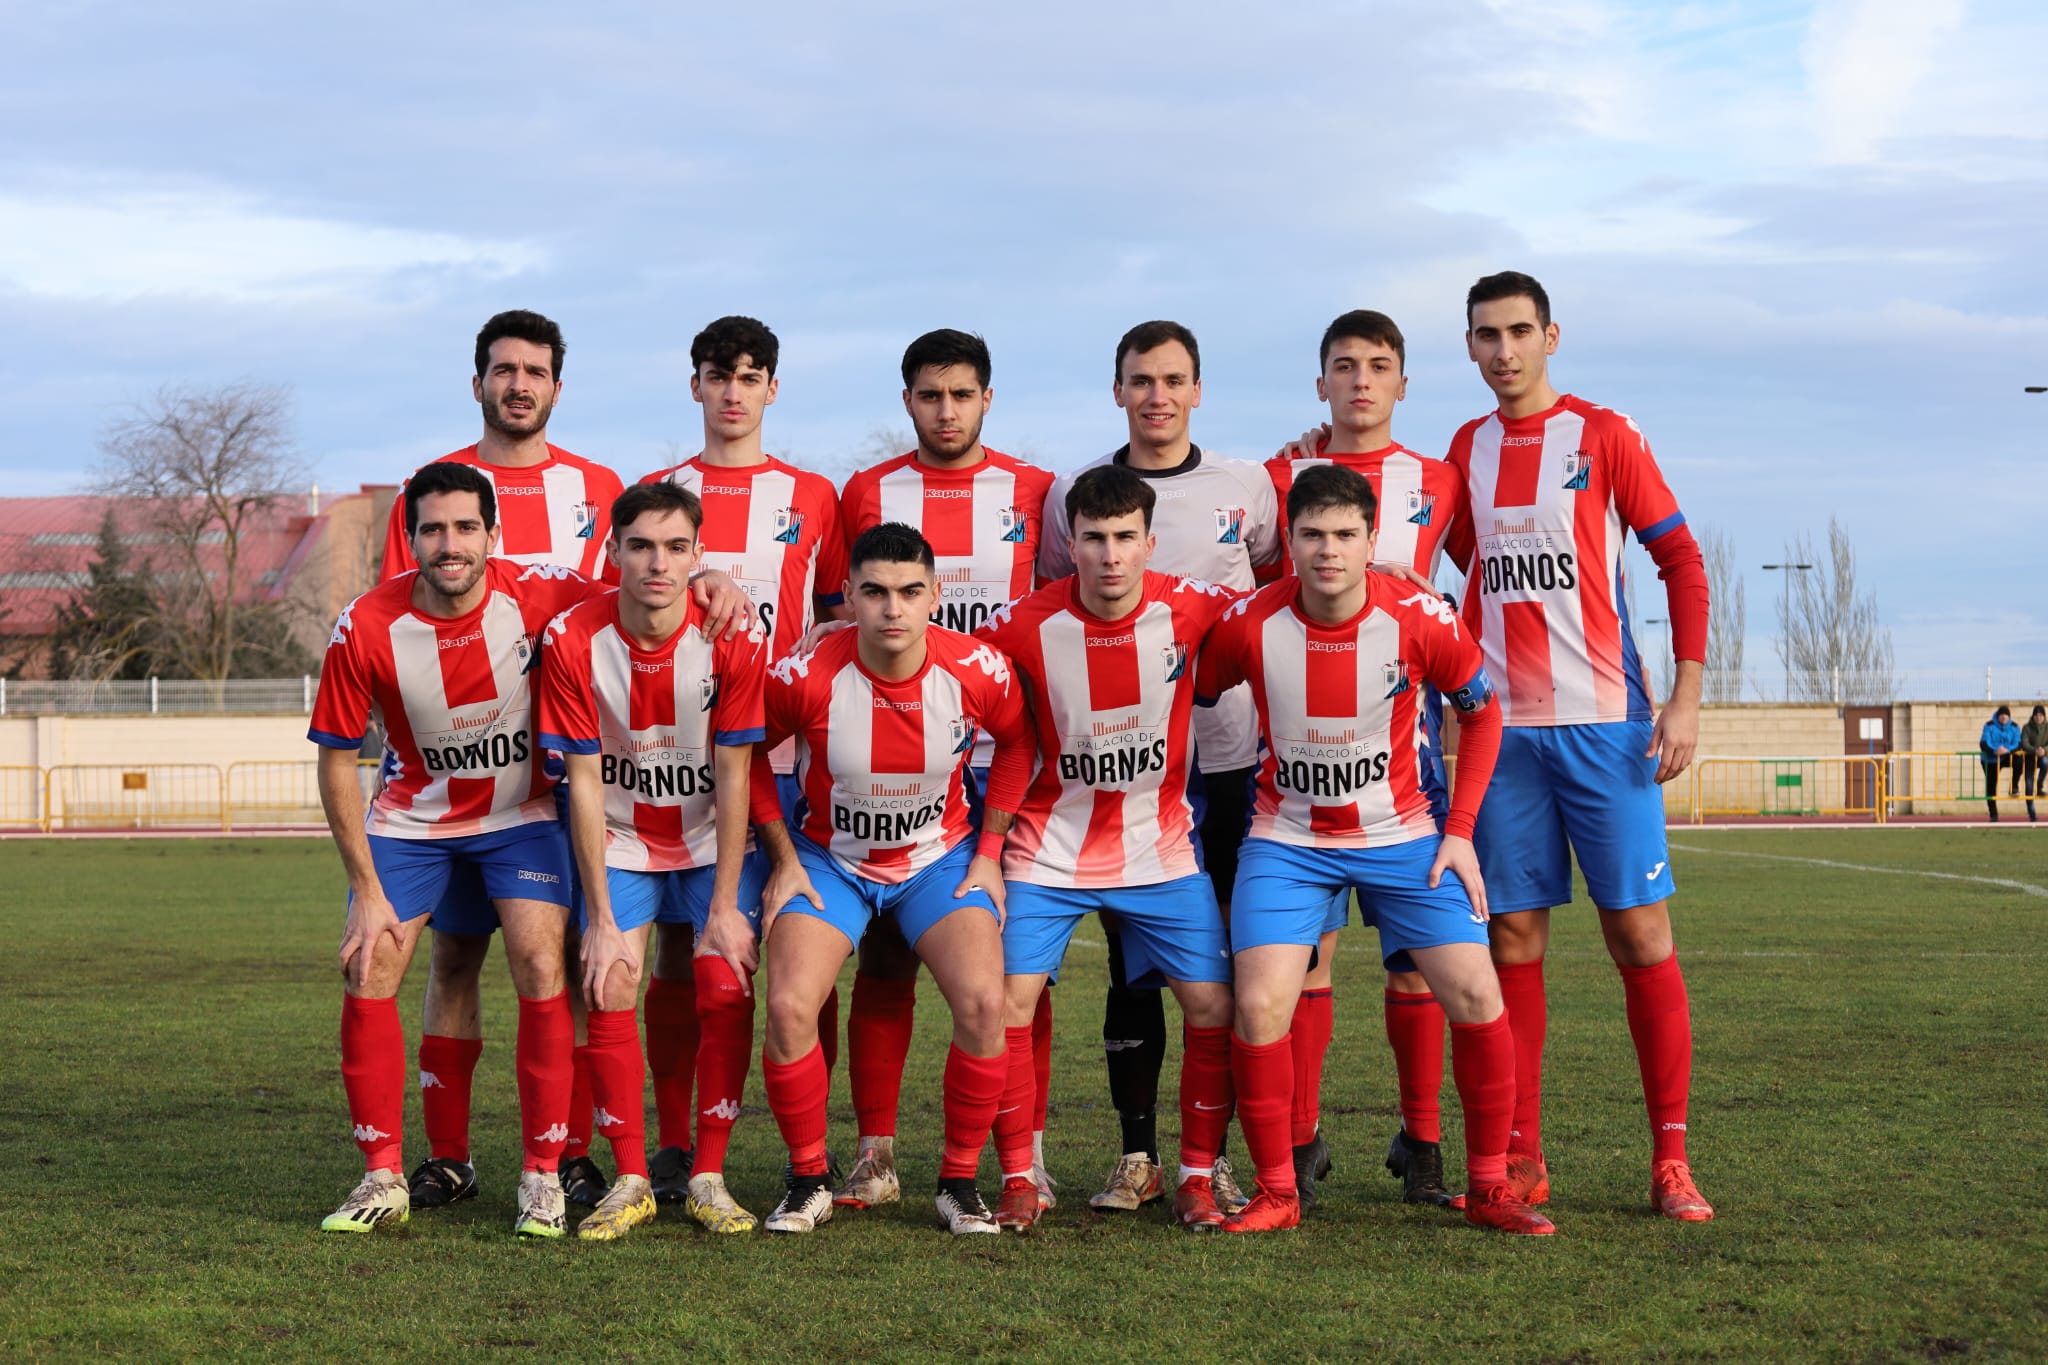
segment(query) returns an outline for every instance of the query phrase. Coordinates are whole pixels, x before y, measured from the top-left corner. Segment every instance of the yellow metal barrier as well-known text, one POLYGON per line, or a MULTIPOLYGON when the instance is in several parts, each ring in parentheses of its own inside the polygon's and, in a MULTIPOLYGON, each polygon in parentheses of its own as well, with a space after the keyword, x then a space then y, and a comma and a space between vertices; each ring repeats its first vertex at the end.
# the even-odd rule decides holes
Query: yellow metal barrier
POLYGON ((46 829, 41 801, 42 785, 42 770, 32 766, 0 767, 0 829, 46 829))
POLYGON ((317 761, 238 761, 229 765, 225 774, 230 826, 240 828, 252 827, 320 825, 325 822, 319 794, 317 761))
MULTIPOLYGON (((1886 801, 1893 814, 1932 813, 1952 814, 1956 812, 1917 810, 1916 806, 1939 806, 1958 803, 1980 804, 1987 799, 1980 755, 1973 751, 1954 752, 1905 751, 1887 755, 1886 801)), ((2002 794, 2011 784, 2010 771, 2001 769, 1998 774, 2001 784, 2000 800, 2014 799, 2002 794)), ((2023 782, 2021 800, 2025 800, 2023 782)))
POLYGON ((153 829, 205 827, 226 830, 229 826, 221 769, 211 764, 136 765, 60 765, 46 770, 44 781, 45 829, 153 829))
POLYGON ((1862 817, 1881 823, 1887 808, 1884 793, 1885 771, 1882 757, 1844 755, 1808 757, 1703 757, 1695 761, 1692 808, 1694 823, 1716 817, 1862 817))

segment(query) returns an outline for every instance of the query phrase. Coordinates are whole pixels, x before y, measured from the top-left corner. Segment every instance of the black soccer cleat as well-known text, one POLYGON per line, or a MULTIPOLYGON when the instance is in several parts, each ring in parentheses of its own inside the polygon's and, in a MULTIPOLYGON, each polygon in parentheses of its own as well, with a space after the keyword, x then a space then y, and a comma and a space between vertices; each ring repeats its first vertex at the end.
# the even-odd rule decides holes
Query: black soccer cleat
POLYGON ((1326 1178, 1334 1170, 1329 1147, 1318 1127, 1312 1141, 1293 1147, 1293 1162, 1299 1201, 1305 1210, 1317 1201, 1317 1182, 1326 1178))
POLYGON ((1409 1137, 1404 1130, 1396 1134, 1389 1148, 1386 1165, 1390 1173, 1403 1181, 1403 1202, 1445 1208, 1456 1207, 1457 1199, 1444 1184, 1441 1144, 1418 1141, 1409 1137))
POLYGON ((477 1197, 478 1187, 473 1165, 449 1158, 429 1158, 414 1169, 408 1179, 410 1206, 415 1209, 438 1208, 461 1200, 477 1197))
POLYGON ((680 1205, 686 1202, 694 1155, 693 1150, 674 1146, 659 1148, 649 1163, 649 1174, 653 1192, 658 1203, 680 1205))
POLYGON ((592 1158, 586 1155, 577 1157, 562 1163, 558 1173, 564 1199, 568 1202, 586 1208, 595 1208, 605 1198, 610 1182, 592 1158))

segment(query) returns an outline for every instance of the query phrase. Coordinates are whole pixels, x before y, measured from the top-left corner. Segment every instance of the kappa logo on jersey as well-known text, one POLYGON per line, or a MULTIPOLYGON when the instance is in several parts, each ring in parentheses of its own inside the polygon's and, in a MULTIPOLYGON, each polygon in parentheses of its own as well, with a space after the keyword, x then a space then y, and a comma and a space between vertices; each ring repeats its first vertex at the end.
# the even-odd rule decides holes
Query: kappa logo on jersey
POLYGON ((1593 453, 1581 449, 1572 451, 1564 457, 1565 480, 1562 486, 1565 490, 1582 491, 1587 490, 1594 461, 1593 453))
POLYGON ((330 638, 329 648, 343 643, 346 636, 352 628, 351 613, 355 602, 351 601, 340 613, 330 638))
POLYGON ((1011 674, 1003 657, 985 643, 981 643, 962 660, 962 664, 971 664, 979 666, 987 674, 998 681, 1007 683, 1011 674))
POLYGON ((1185 671, 1187 656, 1187 647, 1184 641, 1175 640, 1161 649, 1166 666, 1165 681, 1172 682, 1179 680, 1185 671))
POLYGON ((1217 543, 1234 545, 1243 543, 1243 531, 1244 521, 1247 514, 1244 508, 1219 508, 1214 509, 1217 534, 1217 543))
POLYGON ((949 723, 949 731, 952 742, 952 752, 957 754, 966 752, 973 747, 978 730, 974 725, 963 718, 954 718, 949 723))
POLYGON ((1452 697, 1453 703, 1460 712, 1474 713, 1484 709, 1494 698, 1494 689, 1483 667, 1467 685, 1457 690, 1452 697))
POLYGON ((1028 525, 1028 516, 1022 509, 1011 506, 998 509, 998 520, 1001 541, 1013 543, 1022 543, 1026 540, 1028 525))
POLYGON ((1383 676, 1387 689, 1382 699, 1390 699, 1408 691, 1410 687, 1407 664, 1403 659, 1383 665, 1383 676))
POLYGON ((1224 613, 1223 619, 1228 619, 1246 614, 1250 608, 1253 598, 1248 595, 1234 602, 1230 608, 1224 613))
POLYGON ((524 581, 535 578, 541 578, 553 580, 560 580, 580 576, 572 569, 558 565, 543 563, 535 563, 524 566, 518 581, 524 581))
POLYGON ((1435 494, 1424 492, 1420 490, 1410 490, 1406 495, 1408 523, 1426 527, 1432 524, 1433 514, 1437 499, 1435 494))
POLYGON ((575 504, 572 510, 575 536, 582 539, 592 539, 595 533, 599 512, 598 503, 585 501, 575 504))
POLYGON ((810 658, 808 654, 790 653, 770 667, 769 674, 781 682, 787 684, 793 683, 796 679, 808 677, 810 658))
POLYGON ((797 544, 800 538, 805 519, 802 512, 793 507, 783 507, 776 510, 774 517, 774 531, 773 538, 776 542, 789 545, 797 544))
POLYGON ((707 712, 711 710, 717 699, 720 689, 720 676, 715 673, 699 680, 700 710, 707 712))
POLYGON ((1174 592, 1197 592, 1214 597, 1231 595, 1232 590, 1198 578, 1189 577, 1178 580, 1174 588, 1174 592))
POLYGON ((1421 607, 1423 614, 1450 628, 1455 638, 1458 632, 1458 621, 1455 611, 1445 599, 1430 593, 1418 591, 1402 601, 1403 606, 1416 605, 1421 607))

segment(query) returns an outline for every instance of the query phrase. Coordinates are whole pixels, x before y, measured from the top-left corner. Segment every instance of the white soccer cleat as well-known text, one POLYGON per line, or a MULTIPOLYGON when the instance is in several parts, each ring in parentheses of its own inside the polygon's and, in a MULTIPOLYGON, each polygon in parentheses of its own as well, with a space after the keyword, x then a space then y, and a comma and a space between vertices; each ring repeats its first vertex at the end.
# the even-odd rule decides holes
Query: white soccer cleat
POLYGON ((798 1234, 811 1232, 831 1220, 834 1210, 833 1196, 828 1182, 821 1176, 793 1176, 790 1181, 784 1196, 762 1225, 770 1233, 798 1234))
POLYGON ((685 1209, 688 1216, 710 1232, 720 1234, 742 1234, 754 1231, 757 1224, 755 1216, 737 1204, 725 1185, 722 1173, 709 1172, 694 1176, 689 1181, 685 1209))
POLYGON ((1230 1164, 1226 1158, 1219 1157, 1214 1168, 1212 1178, 1212 1189, 1217 1207, 1227 1214, 1235 1213, 1245 1208, 1250 1201, 1235 1180, 1230 1164))
POLYGON ((952 1235, 999 1234, 1000 1227, 994 1216, 986 1206, 970 1178, 941 1179, 935 1202, 938 1218, 942 1226, 952 1235))
POLYGON ((901 1192, 893 1154, 893 1136, 866 1138, 860 1146, 858 1158, 846 1180, 833 1196, 833 1203, 840 1206, 863 1209, 900 1200, 901 1192))
POLYGON ((396 1171, 380 1169, 369 1171, 337 1210, 322 1221, 321 1230, 331 1232, 369 1232, 381 1225, 402 1225, 409 1220, 410 1200, 406 1182, 396 1171))
POLYGON ((518 1212, 515 1222, 515 1233, 520 1236, 551 1238, 560 1238, 567 1234, 566 1201, 556 1172, 527 1171, 522 1174, 518 1191, 518 1212))
POLYGON ((1143 1205, 1164 1197, 1162 1169, 1144 1151, 1122 1154, 1102 1191, 1090 1198, 1090 1207, 1103 1211, 1135 1211, 1143 1205))

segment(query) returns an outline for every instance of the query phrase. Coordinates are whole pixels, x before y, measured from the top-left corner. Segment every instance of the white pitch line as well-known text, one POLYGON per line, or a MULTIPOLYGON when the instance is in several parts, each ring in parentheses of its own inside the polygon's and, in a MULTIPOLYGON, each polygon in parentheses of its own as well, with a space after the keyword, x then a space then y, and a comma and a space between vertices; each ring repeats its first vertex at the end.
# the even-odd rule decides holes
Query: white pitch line
POLYGON ((1826 859, 1723 849, 1711 849, 1672 843, 1671 848, 1713 856, 1749 858, 1802 864, 1870 873, 1911 876, 1976 883, 2014 889, 2030 896, 2048 899, 2048 887, 2015 880, 1917 869, 1858 864, 1826 859))

